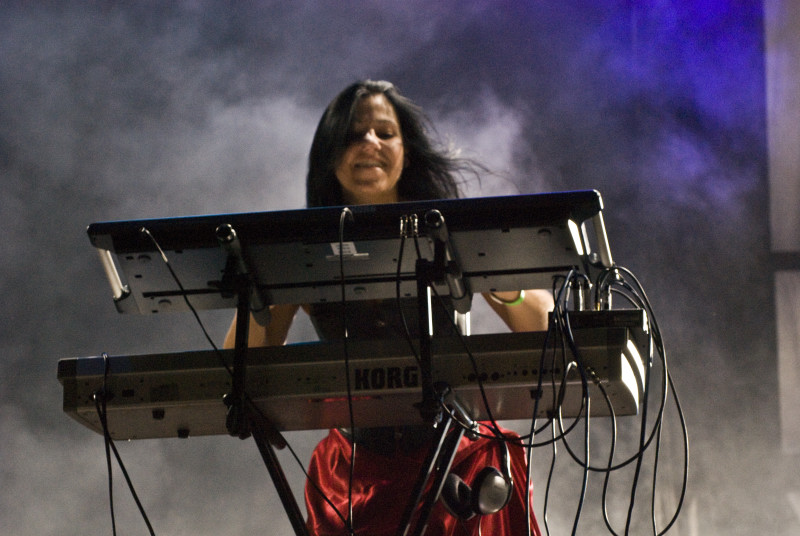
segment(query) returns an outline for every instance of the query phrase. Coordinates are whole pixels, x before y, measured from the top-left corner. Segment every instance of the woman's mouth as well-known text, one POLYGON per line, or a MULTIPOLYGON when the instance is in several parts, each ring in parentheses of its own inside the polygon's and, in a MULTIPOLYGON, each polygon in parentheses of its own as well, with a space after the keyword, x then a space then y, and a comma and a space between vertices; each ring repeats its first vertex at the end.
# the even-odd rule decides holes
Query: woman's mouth
POLYGON ((382 163, 375 161, 361 161, 363 162, 359 162, 355 163, 355 167, 358 168, 369 168, 382 167, 382 163))

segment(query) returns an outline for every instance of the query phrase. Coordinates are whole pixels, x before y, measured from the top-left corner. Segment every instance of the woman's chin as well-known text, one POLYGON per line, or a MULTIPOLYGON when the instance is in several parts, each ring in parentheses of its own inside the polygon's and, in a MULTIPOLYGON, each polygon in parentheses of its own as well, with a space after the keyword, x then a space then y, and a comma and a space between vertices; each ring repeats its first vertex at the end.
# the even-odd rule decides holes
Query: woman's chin
POLYGON ((348 203, 359 204, 377 204, 398 202, 398 198, 397 191, 393 189, 389 190, 382 188, 377 184, 360 185, 360 186, 345 193, 345 199, 348 203))

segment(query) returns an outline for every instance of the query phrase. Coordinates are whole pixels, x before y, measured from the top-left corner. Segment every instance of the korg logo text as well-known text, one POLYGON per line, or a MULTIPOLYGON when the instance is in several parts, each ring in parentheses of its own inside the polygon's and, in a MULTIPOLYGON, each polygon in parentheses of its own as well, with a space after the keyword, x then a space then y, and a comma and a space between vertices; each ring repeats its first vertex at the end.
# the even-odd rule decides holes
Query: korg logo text
POLYGON ((387 389, 393 389, 419 386, 419 374, 416 366, 408 366, 403 368, 399 367, 368 368, 364 369, 355 369, 355 383, 354 390, 387 389))

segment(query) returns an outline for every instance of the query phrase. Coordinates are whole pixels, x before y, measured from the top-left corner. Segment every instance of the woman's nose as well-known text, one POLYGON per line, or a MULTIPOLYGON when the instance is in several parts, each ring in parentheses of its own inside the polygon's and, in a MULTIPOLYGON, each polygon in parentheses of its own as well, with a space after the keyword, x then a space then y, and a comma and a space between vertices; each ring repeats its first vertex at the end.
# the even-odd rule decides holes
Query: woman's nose
POLYGON ((374 129, 370 129, 363 135, 362 141, 372 144, 379 145, 380 139, 376 133, 374 129))

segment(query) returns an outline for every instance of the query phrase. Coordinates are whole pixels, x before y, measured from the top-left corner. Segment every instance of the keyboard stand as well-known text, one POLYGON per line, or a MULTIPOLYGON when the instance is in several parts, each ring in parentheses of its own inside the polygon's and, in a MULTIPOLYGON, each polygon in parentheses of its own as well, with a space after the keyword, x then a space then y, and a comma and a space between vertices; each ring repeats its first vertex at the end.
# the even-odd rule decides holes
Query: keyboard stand
POLYGON ((439 498, 443 485, 451 467, 457 450, 464 433, 464 429, 460 424, 456 423, 449 413, 445 413, 445 417, 438 425, 439 432, 436 443, 432 446, 419 475, 410 499, 401 521, 398 536, 421 536, 425 531, 430 514, 435 503, 439 498), (433 480, 426 494, 425 490, 433 474, 433 480))
POLYGON ((451 295, 456 296, 455 287, 461 285, 457 296, 463 302, 471 302, 471 295, 462 282, 453 280, 460 271, 455 259, 450 259, 449 240, 443 218, 439 214, 438 228, 440 232, 436 235, 434 260, 418 259, 416 265, 417 292, 420 347, 420 368, 422 392, 422 400, 418 405, 423 421, 437 428, 439 432, 437 441, 433 444, 418 477, 398 530, 398 536, 420 536, 424 534, 431 511, 440 494, 465 430, 461 424, 455 421, 450 413, 444 410, 444 391, 433 382, 432 367, 431 335, 429 328, 432 312, 428 295, 434 283, 447 281, 451 288, 451 295), (433 475, 433 484, 427 486, 433 475))
POLYGON ((273 482, 296 536, 309 536, 308 530, 295 498, 277 457, 273 445, 283 449, 287 444, 279 431, 258 409, 247 396, 245 390, 247 358, 249 334, 250 300, 252 293, 252 282, 246 273, 226 274, 226 280, 229 274, 237 294, 237 315, 232 385, 231 393, 224 398, 228 409, 226 424, 230 435, 245 439, 252 435, 273 482))

